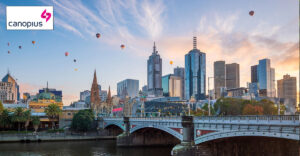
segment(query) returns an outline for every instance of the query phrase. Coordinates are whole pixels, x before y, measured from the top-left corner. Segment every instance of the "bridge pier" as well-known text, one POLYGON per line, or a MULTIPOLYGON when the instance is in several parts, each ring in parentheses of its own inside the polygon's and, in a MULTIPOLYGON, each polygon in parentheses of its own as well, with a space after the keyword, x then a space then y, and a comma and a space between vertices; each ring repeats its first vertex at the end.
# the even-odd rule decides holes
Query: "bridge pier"
POLYGON ((123 117, 123 119, 125 127, 125 131, 121 134, 117 136, 117 146, 121 147, 124 146, 130 146, 131 139, 130 132, 130 122, 129 117, 123 117))
POLYGON ((182 121, 181 121, 183 129, 183 139, 180 144, 176 145, 172 150, 172 155, 180 156, 181 155, 193 155, 194 151, 195 144, 194 141, 194 129, 193 116, 182 116, 182 121))

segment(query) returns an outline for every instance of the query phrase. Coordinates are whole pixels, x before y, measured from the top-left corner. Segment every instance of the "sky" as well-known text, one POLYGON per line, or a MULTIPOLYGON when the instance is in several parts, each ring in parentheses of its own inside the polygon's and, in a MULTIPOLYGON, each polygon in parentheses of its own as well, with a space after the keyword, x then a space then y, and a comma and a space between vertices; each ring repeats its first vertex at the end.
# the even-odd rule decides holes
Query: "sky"
POLYGON ((9 69, 11 75, 17 79, 21 93, 26 92, 36 94, 40 88, 45 87, 48 80, 49 88, 55 88, 63 91, 63 99, 64 105, 68 105, 73 101, 79 100, 79 92, 91 88, 94 70, 97 71, 98 82, 105 91, 111 86, 112 94, 116 94, 117 82, 128 78, 138 79, 140 88, 147 83, 147 59, 151 55, 154 40, 163 63, 163 75, 173 73, 173 67, 184 67, 184 57, 192 48, 192 36, 198 36, 198 49, 206 53, 207 76, 213 76, 213 61, 224 60, 228 63, 240 63, 240 85, 246 87, 247 82, 251 81, 250 66, 257 64, 259 59, 271 58, 271 66, 275 68, 275 80, 281 79, 286 74, 297 77, 297 87, 299 78, 299 0, 216 0, 212 1, 204 0, 185 1, 179 0, 95 0, 91 1, 77 0, 42 0, 21 2, 17 0, 0 0, 0 77, 4 77, 9 69), (6 15, 5 6, 54 6, 54 31, 6 31, 6 15), (254 16, 248 16, 251 9, 255 12, 254 16), (97 39, 94 34, 101 33, 101 38, 97 39), (125 45, 125 50, 120 48, 121 43, 125 45), (64 56, 65 51, 69 52, 69 57, 64 56), (36 41, 35 46, 31 44, 32 39, 36 41), (22 50, 18 49, 18 45, 22 45, 22 50), (72 59, 78 60, 75 64, 72 59), (11 46, 6 46, 9 41, 11 46), (173 65, 168 64, 173 60, 173 65), (10 50, 10 55, 6 52, 10 50))

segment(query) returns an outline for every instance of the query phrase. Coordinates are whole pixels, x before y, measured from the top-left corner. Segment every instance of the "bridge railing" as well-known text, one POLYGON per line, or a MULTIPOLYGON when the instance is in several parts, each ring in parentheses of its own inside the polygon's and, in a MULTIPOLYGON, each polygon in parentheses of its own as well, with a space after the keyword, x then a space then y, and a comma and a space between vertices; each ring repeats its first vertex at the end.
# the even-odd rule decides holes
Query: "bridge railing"
POLYGON ((253 123, 274 123, 283 124, 281 123, 291 124, 289 123, 299 124, 299 116, 297 115, 251 115, 247 116, 204 116, 194 117, 194 121, 197 123, 208 122, 230 122, 230 123, 234 122, 253 123))
POLYGON ((165 121, 169 120, 168 121, 172 120, 176 121, 175 120, 181 121, 181 117, 150 117, 152 118, 148 117, 134 117, 130 118, 130 120, 135 121, 151 121, 149 120, 154 121, 165 121))

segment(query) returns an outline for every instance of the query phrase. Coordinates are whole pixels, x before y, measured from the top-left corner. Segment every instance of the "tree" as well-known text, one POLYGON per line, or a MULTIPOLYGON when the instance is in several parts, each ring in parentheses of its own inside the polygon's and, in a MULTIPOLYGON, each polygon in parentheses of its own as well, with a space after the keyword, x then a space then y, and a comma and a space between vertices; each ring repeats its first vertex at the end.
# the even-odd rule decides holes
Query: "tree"
POLYGON ((55 127, 55 119, 58 119, 59 115, 61 112, 61 110, 57 104, 49 104, 51 105, 47 105, 49 106, 45 108, 45 112, 48 117, 51 122, 52 120, 52 129, 56 128, 55 127))
POLYGON ((2 105, 2 101, 0 101, 0 114, 3 112, 4 108, 3 103, 2 105))
POLYGON ((31 118, 31 110, 29 109, 24 112, 25 128, 27 132, 27 126, 28 128, 31 118))
POLYGON ((2 128, 4 129, 11 124, 11 116, 9 115, 9 111, 6 109, 4 109, 2 113, 0 115, 0 126, 4 127, 2 128))
POLYGON ((243 101, 242 99, 230 98, 221 98, 217 100, 217 101, 214 105, 214 110, 218 110, 219 114, 226 115, 241 115, 243 110, 243 101))
POLYGON ((92 110, 90 109, 86 110, 81 110, 75 114, 72 120, 72 124, 71 125, 72 129, 79 131, 86 131, 90 129, 91 129, 94 118, 94 115, 92 110))
POLYGON ((249 104, 248 104, 244 107, 243 111, 243 115, 263 115, 263 108, 261 106, 257 106, 256 104, 256 106, 249 104))
POLYGON ((32 118, 32 123, 35 130, 36 133, 40 124, 40 118, 38 116, 34 116, 30 118, 32 118))
POLYGON ((24 109, 20 107, 18 107, 14 110, 12 118, 12 121, 17 123, 18 125, 18 131, 20 131, 21 122, 22 123, 26 121, 26 118, 24 116, 24 109))
POLYGON ((262 100, 258 102, 258 105, 262 106, 264 111, 264 115, 274 115, 278 114, 277 111, 277 109, 275 105, 272 101, 266 99, 262 99, 262 100))
MULTIPOLYGON (((209 115, 208 103, 205 103, 203 107, 202 108, 204 115, 209 115)), ((210 109, 211 115, 215 115, 216 113, 213 107, 211 106, 213 105, 210 105, 210 109)))

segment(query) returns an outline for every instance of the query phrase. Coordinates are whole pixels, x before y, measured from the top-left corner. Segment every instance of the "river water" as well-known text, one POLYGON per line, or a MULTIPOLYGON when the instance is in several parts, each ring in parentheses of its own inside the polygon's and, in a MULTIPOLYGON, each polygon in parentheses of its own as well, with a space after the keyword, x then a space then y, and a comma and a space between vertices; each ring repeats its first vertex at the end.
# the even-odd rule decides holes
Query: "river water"
POLYGON ((172 147, 138 147, 122 148, 116 147, 116 140, 99 140, 97 141, 79 141, 57 142, 25 143, 0 143, 0 156, 169 156, 171 152, 172 147))

